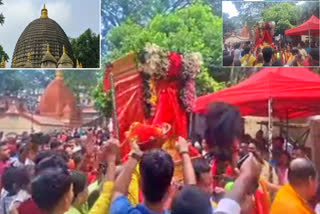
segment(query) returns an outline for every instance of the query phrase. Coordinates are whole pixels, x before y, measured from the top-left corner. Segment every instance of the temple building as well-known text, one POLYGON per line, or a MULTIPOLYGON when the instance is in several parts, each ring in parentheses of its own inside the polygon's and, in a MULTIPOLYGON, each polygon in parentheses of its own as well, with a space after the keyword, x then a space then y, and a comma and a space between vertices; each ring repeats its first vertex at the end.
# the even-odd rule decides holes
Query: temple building
MULTIPOLYGON (((89 125, 90 124, 96 124, 101 116, 93 107, 93 105, 86 100, 86 104, 78 104, 76 99, 71 90, 65 85, 62 70, 57 70, 55 79, 53 79, 39 97, 38 101, 38 105, 36 105, 36 111, 32 112, 28 110, 26 103, 27 102, 17 98, 7 97, 0 97, 0 130, 6 134, 14 134, 18 135, 24 132, 30 133, 31 131, 49 133, 58 130, 69 128, 76 128, 89 125)), ((83 100, 86 97, 81 96, 83 100)))
POLYGON ((247 22, 246 22, 244 26, 241 30, 240 33, 240 37, 247 38, 251 37, 250 36, 250 31, 248 27, 247 22))
POLYGON ((17 42, 14 51, 12 58, 11 67, 14 68, 74 68, 74 61, 72 47, 66 34, 59 24, 53 20, 49 18, 48 11, 44 5, 43 9, 41 11, 41 17, 31 22, 24 30, 17 42))

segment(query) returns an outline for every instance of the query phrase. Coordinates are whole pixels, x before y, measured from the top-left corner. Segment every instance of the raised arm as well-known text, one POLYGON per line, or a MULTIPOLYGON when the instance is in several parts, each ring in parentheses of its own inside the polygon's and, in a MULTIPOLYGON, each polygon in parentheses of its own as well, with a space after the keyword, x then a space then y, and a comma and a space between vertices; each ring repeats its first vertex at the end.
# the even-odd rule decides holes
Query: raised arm
POLYGON ((186 185, 192 185, 196 184, 196 178, 194 170, 191 159, 189 153, 189 146, 187 142, 184 138, 181 137, 180 136, 176 145, 177 149, 181 155, 183 167, 184 183, 186 185))
POLYGON ((132 175, 135 169, 143 154, 143 152, 141 151, 136 143, 133 143, 131 147, 131 151, 128 159, 124 166, 123 170, 117 178, 115 182, 114 192, 113 194, 112 201, 113 201, 118 197, 122 195, 127 195, 130 182, 131 182, 132 175))

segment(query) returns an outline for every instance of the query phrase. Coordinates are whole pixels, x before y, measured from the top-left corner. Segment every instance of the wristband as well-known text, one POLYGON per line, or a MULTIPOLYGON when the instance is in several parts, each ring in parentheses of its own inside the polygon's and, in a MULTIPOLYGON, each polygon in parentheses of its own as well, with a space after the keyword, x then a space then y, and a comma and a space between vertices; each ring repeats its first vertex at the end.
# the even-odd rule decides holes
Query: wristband
POLYGON ((137 160, 138 161, 140 161, 142 157, 143 156, 141 156, 136 153, 131 153, 130 156, 131 157, 137 160))

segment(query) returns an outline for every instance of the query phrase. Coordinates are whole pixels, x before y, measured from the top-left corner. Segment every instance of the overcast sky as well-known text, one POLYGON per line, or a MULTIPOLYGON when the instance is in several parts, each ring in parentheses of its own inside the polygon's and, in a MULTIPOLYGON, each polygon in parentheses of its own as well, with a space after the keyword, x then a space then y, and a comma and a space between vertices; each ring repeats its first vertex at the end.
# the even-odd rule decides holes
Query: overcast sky
MULTIPOLYGON (((11 60, 16 43, 19 37, 27 25, 34 20, 40 17, 44 2, 45 2, 49 17, 57 22, 65 31, 68 37, 76 38, 89 28, 96 33, 100 33, 100 0, 3 0, 4 5, 0 5, 0 11, 5 17, 5 22, 3 26, 0 25, 0 45, 2 45, 5 51, 10 57, 9 61, 11 62, 11 60)), ((7 63, 7 68, 11 64, 7 63)))
MULTIPOLYGON (((233 1, 222 1, 222 12, 225 13, 229 14, 229 18, 236 16, 240 15, 239 14, 238 11, 235 6, 232 2, 233 1)), ((304 1, 296 1, 296 4, 299 5, 303 4, 306 2, 304 1)), ((279 1, 283 2, 284 1, 290 1, 288 0, 267 0, 270 2, 279 1)), ((265 1, 263 0, 242 0, 242 2, 251 1, 265 1)))

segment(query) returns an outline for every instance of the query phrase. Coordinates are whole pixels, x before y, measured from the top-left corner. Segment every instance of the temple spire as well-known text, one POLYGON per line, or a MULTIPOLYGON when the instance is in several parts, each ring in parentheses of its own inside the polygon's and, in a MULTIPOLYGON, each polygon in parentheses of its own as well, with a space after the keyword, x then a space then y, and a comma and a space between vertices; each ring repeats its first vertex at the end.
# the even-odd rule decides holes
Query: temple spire
POLYGON ((63 47, 63 54, 66 54, 66 50, 64 44, 63 47))
POLYGON ((47 51, 49 54, 50 50, 49 43, 47 43, 47 51))
POLYGON ((5 60, 3 55, 1 61, 1 67, 0 65, 1 68, 5 68, 6 66, 5 60))
POLYGON ((56 73, 56 79, 64 80, 63 79, 63 70, 57 70, 56 73))
POLYGON ((27 60, 29 63, 31 59, 31 55, 29 51, 27 58, 27 60))
POLYGON ((46 7, 44 3, 43 9, 41 11, 41 17, 39 18, 48 18, 48 9, 47 11, 46 7))

